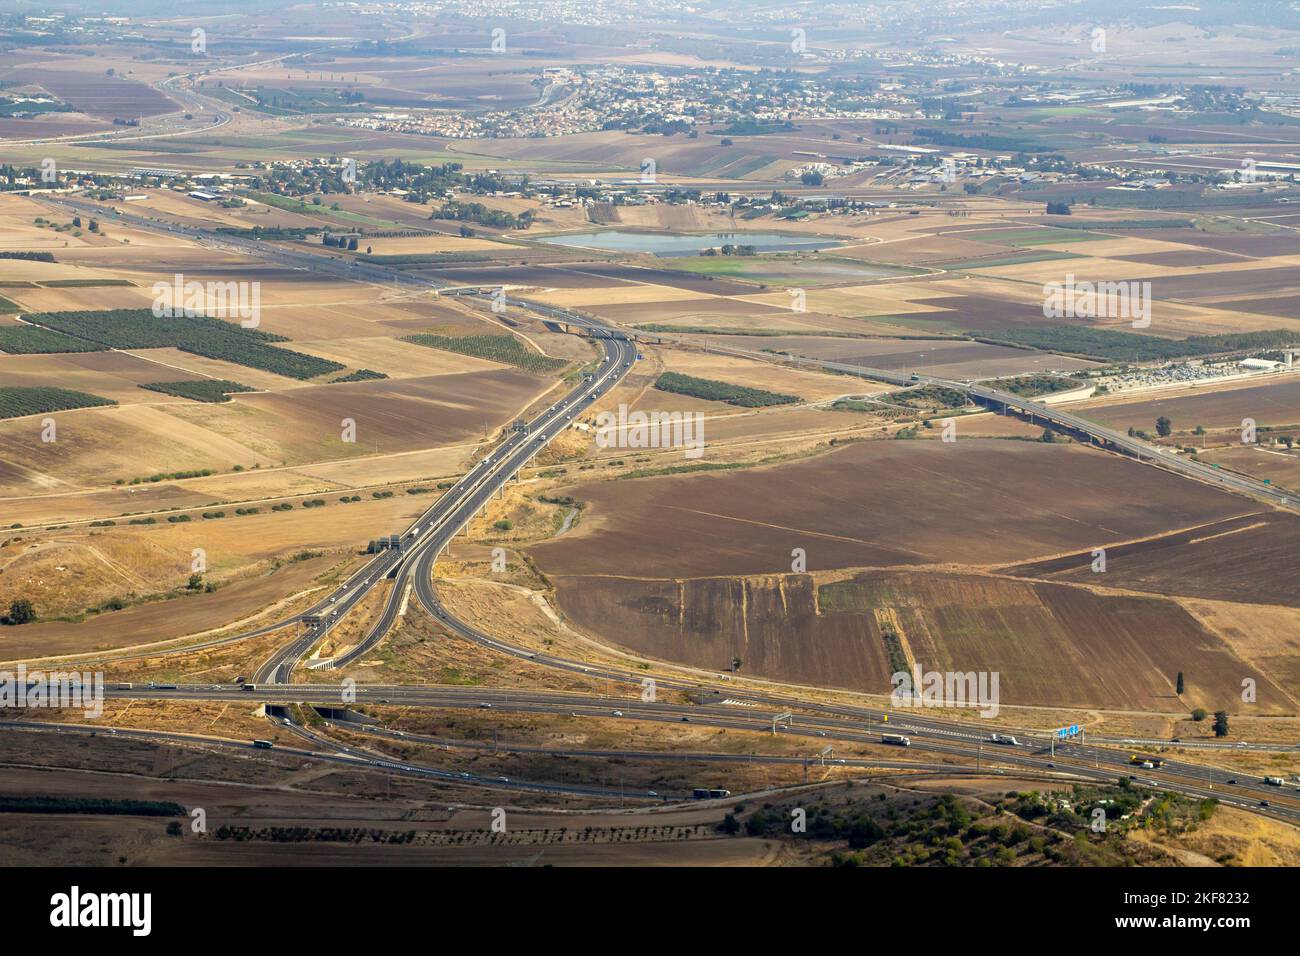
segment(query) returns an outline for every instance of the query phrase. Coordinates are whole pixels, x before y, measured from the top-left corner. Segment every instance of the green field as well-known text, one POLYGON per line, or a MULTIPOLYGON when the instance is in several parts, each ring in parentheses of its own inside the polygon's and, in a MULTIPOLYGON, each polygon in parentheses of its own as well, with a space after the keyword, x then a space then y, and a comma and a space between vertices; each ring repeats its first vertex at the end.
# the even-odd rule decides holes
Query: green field
POLYGON ((389 376, 385 373, 371 370, 365 368, 361 368, 349 374, 331 380, 331 384, 346 383, 364 381, 385 379, 389 376))
POLYGON ((943 263, 945 267, 951 270, 961 270, 968 271, 984 268, 1031 263, 1035 262, 1082 258, 1076 254, 1051 250, 1044 250, 992 259, 970 260, 943 263))
POLYGON ((114 286, 120 287, 124 286, 129 287, 135 284, 125 279, 101 278, 85 279, 40 280, 40 287, 49 289, 60 288, 97 287, 114 286))
POLYGON ((251 190, 239 190, 239 196, 282 210, 309 216, 329 217, 331 213, 328 207, 322 204, 318 205, 295 198, 251 190))
POLYGON ((67 389, 43 387, 0 387, 0 419, 11 418, 80 408, 116 405, 115 401, 86 393, 67 389))
POLYGON ((229 394, 254 391, 251 387, 227 380, 207 379, 140 384, 140 388, 159 392, 202 402, 215 403, 229 401, 229 394))
POLYGON ((562 360, 546 357, 529 349, 512 335, 445 336, 431 333, 423 333, 402 337, 402 341, 513 365, 530 372, 545 374, 557 371, 569 363, 562 360))
POLYGON ((990 387, 1022 396, 1030 397, 1068 391, 1082 387, 1086 384, 1079 380, 1060 376, 1043 374, 1033 374, 1000 379, 985 383, 990 387))
POLYGON ((30 322, 92 342, 120 349, 136 349, 174 347, 187 352, 304 380, 346 368, 342 364, 267 344, 287 340, 282 336, 265 333, 206 316, 157 317, 148 309, 64 312, 34 314, 26 317, 30 322))
POLYGON ((763 407, 795 403, 802 400, 799 396, 777 393, 771 391, 665 371, 656 381, 654 387, 659 390, 714 401, 718 401, 742 407, 763 407))
POLYGON ((1025 326, 1004 329, 982 335, 978 340, 994 344, 1008 343, 1102 360, 1147 362, 1258 348, 1282 347, 1294 343, 1295 333, 1283 330, 1193 336, 1183 339, 1165 339, 1143 334, 1082 326, 1025 326))
POLYGON ((985 232, 963 232, 962 238, 971 240, 1023 247, 1057 243, 1083 242, 1100 240, 1108 237, 1098 235, 1075 229, 1058 229, 1054 227, 1031 228, 996 230, 985 232))
POLYGON ((971 403, 965 392, 940 386, 927 385, 888 393, 887 398, 892 403, 918 409, 934 407, 947 408, 960 408, 971 403))
POLYGON ((874 403, 862 400, 843 398, 834 401, 829 407, 833 410, 839 411, 872 412, 877 412, 881 411, 882 407, 879 403, 874 403))
POLYGON ((0 813, 156 816, 186 816, 185 808, 172 802, 90 797, 68 797, 37 795, 0 795, 0 813))
POLYGON ((870 262, 828 255, 790 254, 771 253, 751 256, 700 256, 659 259, 663 267, 697 274, 727 277, 766 284, 805 287, 815 287, 828 284, 871 281, 876 279, 926 274, 926 270, 870 262))
POLYGON ((106 346, 47 329, 33 326, 16 325, 0 327, 0 352, 15 354, 45 354, 102 351, 106 350, 106 346))
MULTIPOLYGON (((639 331, 658 333, 725 335, 763 337, 806 336, 815 334, 806 329, 742 328, 727 326, 678 326, 660 323, 643 323, 631 327, 639 331)), ((870 337, 863 333, 822 330, 816 330, 815 335, 819 338, 842 338, 861 339, 870 337)))

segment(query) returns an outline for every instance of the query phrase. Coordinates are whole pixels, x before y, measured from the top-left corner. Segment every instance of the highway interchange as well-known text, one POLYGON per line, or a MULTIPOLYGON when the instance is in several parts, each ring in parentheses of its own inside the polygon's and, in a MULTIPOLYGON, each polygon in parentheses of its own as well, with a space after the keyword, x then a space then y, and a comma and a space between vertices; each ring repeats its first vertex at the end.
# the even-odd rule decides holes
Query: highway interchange
MULTIPOLYGON (((380 551, 336 589, 303 612, 249 632, 202 643, 199 647, 232 642, 297 625, 301 631, 259 666, 249 686, 191 685, 110 689, 108 697, 254 701, 341 707, 340 686, 290 682, 299 663, 322 638, 386 579, 394 583, 366 637, 333 661, 311 661, 320 670, 344 666, 362 657, 387 636, 407 599, 407 582, 422 605, 446 629, 491 650, 552 668, 639 688, 652 676, 659 691, 681 690, 702 703, 684 704, 538 692, 468 690, 461 688, 357 685, 357 702, 440 708, 493 708, 501 711, 624 718, 762 731, 771 727, 775 713, 794 713, 792 726, 776 725, 775 733, 807 737, 820 750, 835 741, 880 744, 881 732, 907 733, 916 749, 941 756, 992 761, 1007 767, 1112 783, 1119 776, 1193 797, 1210 797, 1292 822, 1300 822, 1300 802, 1293 782, 1280 791, 1245 775, 1198 765, 1168 762, 1161 768, 1131 772, 1127 750, 1070 742, 1058 743, 1053 756, 1041 732, 1017 732, 1018 746, 991 745, 988 732, 971 723, 922 716, 914 710, 892 711, 824 703, 800 697, 797 692, 759 691, 569 660, 514 645, 460 621, 441 604, 433 583, 433 565, 452 540, 551 440, 623 378, 637 358, 636 345, 621 332, 586 316, 519 300, 524 307, 583 329, 604 352, 600 365, 564 398, 535 415, 524 430, 508 430, 506 437, 400 535, 403 547, 380 551), (727 698, 741 699, 747 706, 727 706, 727 698), (303 618, 316 618, 320 622, 302 627, 303 618)), ((995 407, 1004 406, 1091 436, 1099 443, 1176 472, 1284 505, 1292 504, 1277 489, 1163 454, 1159 449, 1036 402, 976 384, 807 359, 800 361, 887 382, 954 388, 995 407)), ((143 229, 160 230, 297 269, 307 269, 348 279, 437 289, 435 283, 380 267, 118 212, 118 220, 143 229)), ((365 763, 388 772, 444 777, 480 785, 572 791, 556 784, 484 778, 428 768, 343 745, 293 723, 289 729, 320 749, 300 751, 307 756, 365 763)), ((927 766, 906 761, 836 760, 847 767, 927 766)), ((728 762, 741 759, 800 762, 804 759, 718 754, 691 757, 728 762)), ((71 210, 106 215, 101 207, 67 198, 52 201, 71 210)), ((606 751, 605 756, 650 759, 637 751, 606 751)), ((961 766, 942 766, 945 771, 964 772, 961 766)), ((653 759, 685 759, 666 754, 653 759)))

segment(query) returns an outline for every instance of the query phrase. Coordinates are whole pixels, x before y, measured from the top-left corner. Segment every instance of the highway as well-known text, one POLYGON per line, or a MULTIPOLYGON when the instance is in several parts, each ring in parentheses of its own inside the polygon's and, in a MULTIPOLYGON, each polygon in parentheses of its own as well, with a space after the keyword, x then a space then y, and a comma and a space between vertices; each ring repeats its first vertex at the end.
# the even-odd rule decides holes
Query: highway
POLYGON ((90 214, 105 222, 113 221, 138 228, 183 237, 219 250, 251 256, 286 268, 315 272, 346 280, 366 281, 394 286, 435 290, 441 286, 426 279, 409 275, 383 267, 328 254, 322 245, 320 254, 302 251, 269 241, 221 233, 119 210, 99 203, 69 197, 40 195, 34 198, 53 206, 61 207, 73 214, 90 214))
MULTIPOLYGON (((1296 508, 1297 502, 1291 493, 1247 476, 1221 470, 1165 448, 1155 446, 1063 410, 975 383, 961 386, 968 395, 987 404, 1008 407, 1033 417, 1035 421, 1048 422, 1086 435, 1095 442, 1170 471, 1283 507, 1296 508)), ((935 380, 950 387, 954 386, 942 380, 935 380)))
MULTIPOLYGON (((524 431, 510 431, 509 437, 450 489, 401 536, 404 547, 386 560, 395 584, 379 616, 367 636, 354 647, 324 666, 343 667, 367 653, 386 635, 396 619, 404 596, 406 578, 413 572, 417 583, 431 576, 433 564, 453 539, 548 443, 570 426, 571 422, 625 375, 636 357, 635 346, 626 338, 607 336, 596 338, 606 354, 597 371, 568 395, 533 418, 524 431)), ((275 653, 257 672, 255 681, 288 683, 296 662, 325 632, 314 629, 275 653)), ((337 600, 340 616, 361 600, 380 578, 364 577, 358 584, 349 583, 340 595, 332 595, 326 602, 337 600)))
MULTIPOLYGON (((1142 769, 1129 764, 1129 751, 1058 741, 1054 755, 1043 732, 1017 732, 1015 745, 992 744, 988 731, 975 725, 932 717, 906 709, 883 711, 832 705, 812 705, 789 698, 780 698, 784 709, 758 706, 770 698, 738 692, 739 703, 727 704, 718 696, 711 703, 687 704, 547 691, 401 685, 356 685, 354 702, 345 700, 342 686, 323 684, 300 684, 243 689, 223 684, 105 689, 108 699, 241 700, 282 705, 294 703, 342 709, 355 705, 379 705, 657 722, 772 734, 775 713, 792 713, 791 721, 776 724, 776 734, 809 740, 808 759, 816 761, 815 752, 836 742, 880 745, 883 733, 904 734, 912 741, 907 751, 940 757, 980 760, 987 775, 1006 768, 1083 778, 1106 784, 1123 777, 1138 784, 1200 798, 1215 797, 1224 803, 1300 824, 1300 786, 1293 781, 1281 788, 1263 784, 1262 779, 1239 772, 1169 760, 1159 769, 1142 769)), ((354 757, 382 761, 375 765, 391 769, 412 764, 342 745, 289 723, 291 732, 308 735, 318 746, 338 748, 354 757)), ((332 723, 357 732, 418 741, 420 737, 335 719, 332 723)), ((872 758, 832 758, 828 764, 859 767, 881 767, 881 761, 872 758)), ((609 757, 645 755, 639 751, 589 751, 609 757)), ((504 752, 518 749, 507 744, 499 748, 504 752)), ((667 753, 655 759, 678 759, 667 753)))
MULTIPOLYGON (((326 746, 324 750, 276 745, 269 751, 256 748, 252 743, 208 735, 128 728, 119 728, 14 720, 0 722, 0 728, 42 734, 141 740, 161 744, 215 746, 256 756, 272 754, 324 761, 350 767, 368 767, 391 773, 464 786, 476 790, 511 790, 645 801, 681 802, 691 800, 691 793, 652 792, 644 794, 628 789, 555 782, 541 782, 463 771, 452 771, 401 761, 357 747, 351 747, 323 738, 294 725, 295 733, 309 743, 326 746)), ((976 774, 974 768, 912 761, 848 760, 837 763, 863 768, 941 773, 947 776, 976 774)), ((805 764, 804 758, 760 755, 705 754, 697 753, 659 755, 628 751, 629 760, 641 753, 650 756, 721 763, 805 764)), ((579 756, 580 752, 537 749, 529 752, 579 756)), ((481 749, 472 742, 460 742, 455 745, 470 750, 481 749)), ((524 748, 503 748, 503 752, 525 752, 524 748)), ((610 753, 592 751, 593 755, 609 757, 610 753)), ((811 758, 807 766, 818 765, 811 758)))
MULTIPOLYGON (((433 565, 453 539, 487 504, 494 493, 498 492, 577 417, 624 377, 636 360, 635 344, 613 332, 597 338, 606 356, 589 382, 585 381, 566 397, 535 417, 524 432, 515 431, 487 457, 484 473, 476 477, 474 470, 444 496, 443 517, 421 533, 419 543, 405 559, 403 571, 412 571, 418 591, 419 581, 431 579, 433 565)), ((333 662, 334 666, 345 666, 368 652, 388 632, 404 590, 395 587, 380 619, 365 640, 333 662)))
MULTIPOLYGON (((482 775, 466 771, 456 772, 399 761, 322 738, 299 726, 290 727, 301 739, 324 749, 309 749, 277 745, 271 749, 278 754, 324 761, 351 767, 368 767, 386 772, 472 787, 477 790, 485 788, 554 793, 603 798, 625 796, 618 789, 576 784, 549 783, 482 775)), ((72 734, 142 740, 157 743, 187 745, 200 744, 259 754, 267 753, 251 743, 207 735, 138 729, 45 723, 32 721, 0 721, 0 728, 52 734, 72 734)), ((627 797, 640 796, 628 792, 627 797)))
MULTIPOLYGON (((776 713, 801 711, 798 731, 776 727, 776 732, 803 732, 810 727, 815 735, 863 742, 885 732, 942 740, 945 745, 929 744, 925 746, 971 757, 988 748, 1002 759, 1042 769, 1053 769, 1058 762, 1072 772, 1110 781, 1135 769, 1128 763, 1128 752, 1142 745, 1125 744, 1129 749, 1089 746, 1074 742, 1057 743, 1053 756, 1050 739, 1040 731, 1016 731, 1017 746, 991 745, 989 730, 975 723, 927 717, 921 709, 902 708, 887 712, 878 709, 812 702, 792 694, 713 686, 703 683, 585 663, 536 652, 485 633, 459 620, 440 603, 430 574, 416 578, 416 594, 439 622, 468 640, 497 652, 527 659, 546 666, 639 687, 646 677, 654 676, 657 694, 667 690, 683 691, 698 700, 719 701, 738 698, 769 711, 761 718, 728 717, 719 724, 717 716, 706 718, 708 725, 762 730, 776 713)), ((1142 771, 1144 782, 1196 796, 1217 796, 1231 803, 1221 790, 1246 775, 1198 765, 1167 762, 1159 771, 1142 771)), ((629 702, 619 705, 624 715, 660 720, 666 709, 670 720, 698 720, 699 708, 629 702)), ((1275 809, 1279 817, 1300 821, 1300 803, 1293 785, 1285 796, 1295 804, 1275 809)), ((536 705, 516 694, 505 697, 509 706, 526 708, 536 705)), ((1276 794, 1277 789, 1252 780, 1250 786, 1260 794, 1276 794)), ((1238 801, 1239 806, 1256 808, 1257 801, 1238 801)))

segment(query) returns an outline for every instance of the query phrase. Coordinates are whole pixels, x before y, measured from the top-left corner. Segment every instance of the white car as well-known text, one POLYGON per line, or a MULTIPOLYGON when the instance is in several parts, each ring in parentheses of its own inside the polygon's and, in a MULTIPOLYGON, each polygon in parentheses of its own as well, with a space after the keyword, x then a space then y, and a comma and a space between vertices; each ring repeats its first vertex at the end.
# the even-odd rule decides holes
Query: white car
POLYGON ((620 711, 616 710, 612 712, 612 716, 618 717, 622 717, 625 715, 620 711))

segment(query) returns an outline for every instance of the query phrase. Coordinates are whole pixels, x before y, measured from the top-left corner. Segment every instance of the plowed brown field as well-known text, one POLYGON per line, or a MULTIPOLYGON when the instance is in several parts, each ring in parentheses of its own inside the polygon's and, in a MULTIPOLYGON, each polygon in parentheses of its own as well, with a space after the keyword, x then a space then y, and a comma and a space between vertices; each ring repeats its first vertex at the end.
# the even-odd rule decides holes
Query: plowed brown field
POLYGON ((630 574, 671 577, 788 572, 792 547, 807 550, 808 570, 947 562, 980 565, 1003 564, 1150 536, 1258 510, 1251 503, 1135 463, 1074 446, 958 437, 957 442, 877 441, 859 443, 809 459, 763 468, 582 485, 565 491, 590 503, 582 523, 572 534, 534 546, 532 550, 549 575, 630 574))

